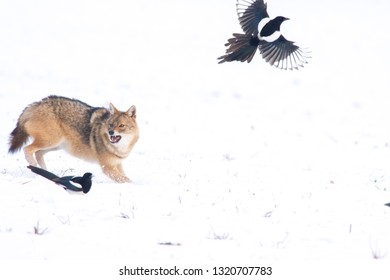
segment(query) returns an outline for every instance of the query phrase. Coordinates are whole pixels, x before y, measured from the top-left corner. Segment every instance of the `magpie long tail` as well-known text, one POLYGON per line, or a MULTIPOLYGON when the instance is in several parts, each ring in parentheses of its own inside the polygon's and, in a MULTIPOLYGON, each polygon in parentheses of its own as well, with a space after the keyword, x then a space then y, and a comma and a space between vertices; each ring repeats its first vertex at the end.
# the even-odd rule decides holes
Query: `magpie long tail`
POLYGON ((48 179, 55 182, 55 180, 58 180, 59 178, 59 177, 52 173, 46 170, 30 165, 26 167, 31 170, 31 171, 48 179))
POLYGON ((54 182, 54 183, 62 185, 65 189, 67 189, 78 192, 83 191, 82 188, 77 188, 79 187, 73 186, 70 182, 70 180, 74 177, 72 176, 58 177, 58 176, 46 170, 33 166, 30 165, 26 167, 31 170, 31 171, 48 179, 54 182))
POLYGON ((225 44, 226 47, 228 47, 225 55, 218 57, 219 61, 218 64, 225 62, 238 61, 243 62, 247 61, 249 64, 253 58, 255 54, 260 41, 257 37, 249 34, 242 34, 234 33, 232 38, 228 39, 228 43, 225 44))

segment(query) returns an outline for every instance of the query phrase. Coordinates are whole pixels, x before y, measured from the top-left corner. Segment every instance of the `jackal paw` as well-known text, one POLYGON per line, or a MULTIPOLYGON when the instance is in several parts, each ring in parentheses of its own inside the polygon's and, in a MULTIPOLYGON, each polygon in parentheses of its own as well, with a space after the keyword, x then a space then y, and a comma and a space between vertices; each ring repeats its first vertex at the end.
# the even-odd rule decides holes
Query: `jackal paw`
POLYGON ((130 183, 132 182, 128 177, 124 176, 118 176, 114 178, 115 181, 119 183, 130 183))

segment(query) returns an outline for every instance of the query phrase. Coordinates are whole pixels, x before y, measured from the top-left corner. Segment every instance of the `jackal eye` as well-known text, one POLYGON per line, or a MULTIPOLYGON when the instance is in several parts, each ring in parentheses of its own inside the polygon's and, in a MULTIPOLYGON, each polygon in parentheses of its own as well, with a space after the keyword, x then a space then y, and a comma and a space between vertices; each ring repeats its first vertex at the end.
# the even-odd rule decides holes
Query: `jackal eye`
POLYGON ((124 128, 126 126, 123 124, 119 124, 119 128, 124 128))

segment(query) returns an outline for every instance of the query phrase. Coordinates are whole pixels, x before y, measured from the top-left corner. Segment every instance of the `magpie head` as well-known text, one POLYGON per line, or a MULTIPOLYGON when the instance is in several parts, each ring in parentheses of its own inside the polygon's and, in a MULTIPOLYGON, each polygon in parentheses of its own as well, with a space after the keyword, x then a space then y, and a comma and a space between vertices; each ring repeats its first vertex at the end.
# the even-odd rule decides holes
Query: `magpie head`
POLYGON ((88 193, 90 191, 92 184, 92 173, 88 173, 90 172, 84 174, 80 183, 81 183, 83 193, 88 193))
POLYGON ((92 173, 88 173, 90 172, 86 173, 83 175, 83 179, 91 179, 92 177, 92 173))
POLYGON ((274 23, 276 28, 277 28, 276 30, 280 31, 280 27, 283 22, 287 20, 288 20, 290 19, 282 16, 278 16, 276 17, 272 20, 274 23))

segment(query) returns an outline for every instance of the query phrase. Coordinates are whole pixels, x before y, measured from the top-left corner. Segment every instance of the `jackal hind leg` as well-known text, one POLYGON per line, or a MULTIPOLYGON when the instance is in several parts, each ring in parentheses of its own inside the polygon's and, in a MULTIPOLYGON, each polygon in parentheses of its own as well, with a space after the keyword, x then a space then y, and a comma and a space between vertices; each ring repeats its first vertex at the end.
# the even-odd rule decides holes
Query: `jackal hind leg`
POLYGON ((46 169, 46 164, 44 160, 44 155, 51 150, 39 150, 35 152, 35 156, 36 160, 41 168, 46 169))
POLYGON ((26 159, 29 165, 36 166, 37 168, 38 164, 34 156, 34 153, 37 151, 30 145, 28 146, 27 146, 23 149, 25 156, 26 159))
POLYGON ((32 143, 24 148, 24 151, 25 157, 27 161, 30 165, 37 166, 39 165, 41 168, 46 169, 46 165, 44 159, 44 155, 48 152, 54 149, 59 145, 59 142, 53 145, 53 141, 46 141, 42 139, 39 140, 35 139, 32 143))

